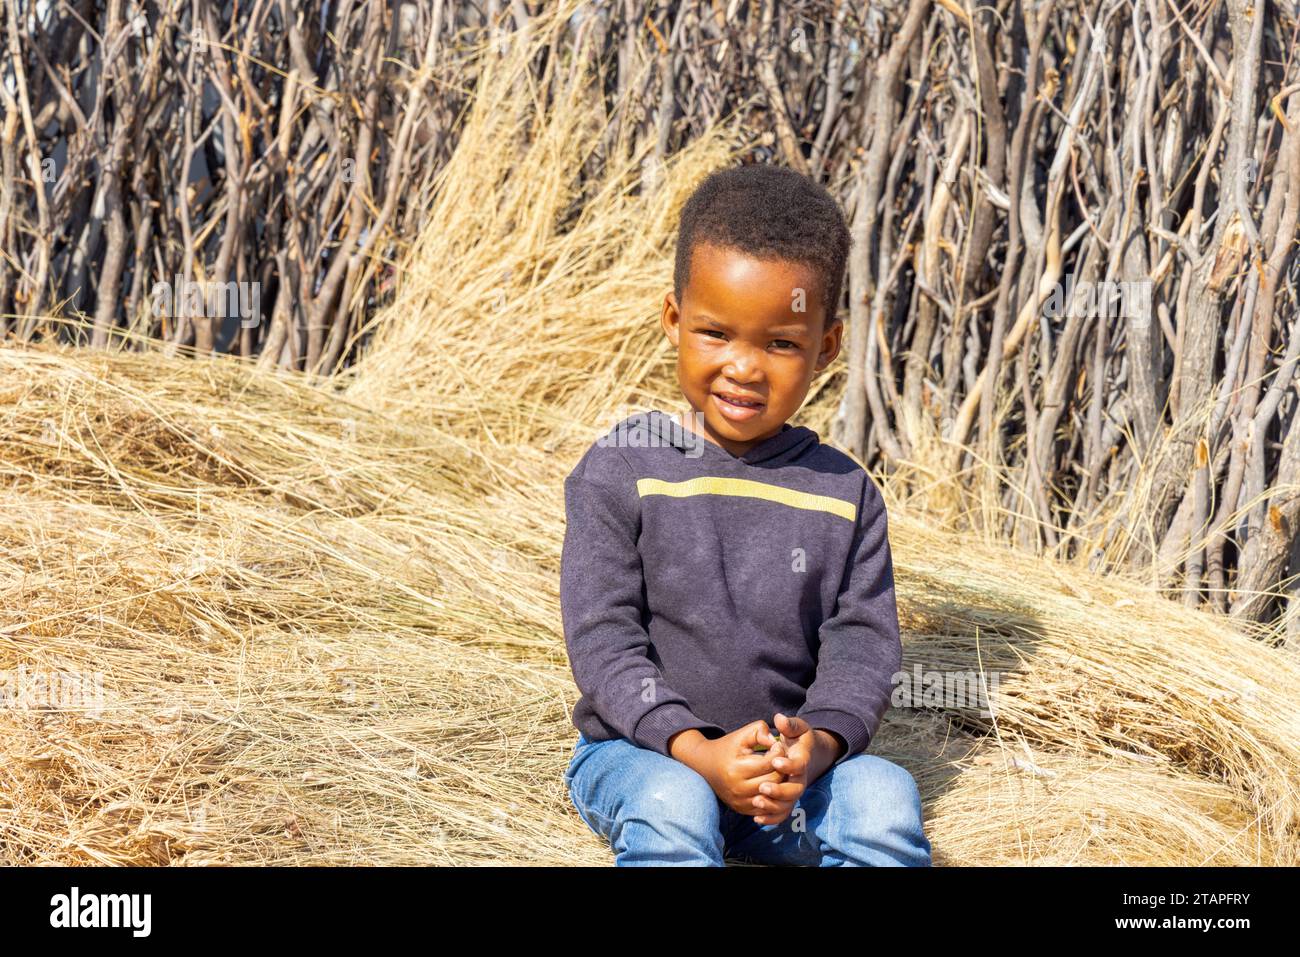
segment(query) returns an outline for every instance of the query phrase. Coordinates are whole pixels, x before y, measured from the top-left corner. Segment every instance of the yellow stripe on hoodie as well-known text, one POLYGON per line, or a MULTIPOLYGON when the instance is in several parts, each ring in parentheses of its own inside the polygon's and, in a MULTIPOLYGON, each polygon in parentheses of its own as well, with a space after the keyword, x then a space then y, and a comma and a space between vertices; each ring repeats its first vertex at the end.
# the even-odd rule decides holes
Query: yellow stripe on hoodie
POLYGON ((856 522, 856 507, 854 503, 828 496, 813 494, 766 483, 744 479, 715 476, 703 476, 688 480, 672 482, 653 478, 643 478, 636 481, 639 497, 656 494, 674 497, 686 497, 709 494, 759 498, 802 509, 827 512, 856 522))

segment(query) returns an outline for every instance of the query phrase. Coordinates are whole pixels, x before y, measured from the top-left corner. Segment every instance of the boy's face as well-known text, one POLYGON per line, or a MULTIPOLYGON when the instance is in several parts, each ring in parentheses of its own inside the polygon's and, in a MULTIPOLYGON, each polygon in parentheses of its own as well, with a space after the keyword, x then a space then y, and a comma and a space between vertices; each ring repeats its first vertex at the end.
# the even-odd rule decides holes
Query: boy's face
POLYGON ((737 456, 780 431, 783 424, 799 409, 816 374, 827 367, 839 352, 843 323, 823 332, 824 308, 815 271, 805 264, 783 260, 759 260, 732 249, 698 243, 692 253, 690 279, 679 304, 671 291, 666 297, 661 322, 666 335, 677 349, 679 386, 696 414, 684 424, 737 456), (727 401, 725 397, 756 401, 749 409, 727 401))

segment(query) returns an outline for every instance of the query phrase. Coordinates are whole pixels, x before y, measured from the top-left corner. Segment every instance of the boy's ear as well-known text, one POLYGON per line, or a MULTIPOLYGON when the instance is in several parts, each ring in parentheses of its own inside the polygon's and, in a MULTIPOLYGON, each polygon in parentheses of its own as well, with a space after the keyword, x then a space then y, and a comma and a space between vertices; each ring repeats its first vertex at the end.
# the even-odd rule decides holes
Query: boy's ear
POLYGON ((821 350, 814 368, 814 372, 820 372, 827 368, 838 355, 842 346, 842 336, 844 328, 843 317, 836 317, 834 323, 822 336, 821 350))
POLYGON ((677 348, 680 329, 680 309, 674 294, 671 290, 665 297, 663 310, 661 316, 661 325, 665 334, 673 346, 677 348))

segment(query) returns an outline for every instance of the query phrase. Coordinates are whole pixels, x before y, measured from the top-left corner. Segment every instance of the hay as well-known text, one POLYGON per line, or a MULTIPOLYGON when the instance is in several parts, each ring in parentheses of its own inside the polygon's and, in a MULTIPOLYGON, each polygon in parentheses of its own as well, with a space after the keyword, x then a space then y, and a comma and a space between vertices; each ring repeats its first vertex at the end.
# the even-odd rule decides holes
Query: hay
MULTIPOLYGON (((606 863, 610 855, 569 808, 560 778, 575 737, 567 716, 575 696, 557 623, 564 459, 524 447, 503 449, 360 409, 294 381, 236 365, 42 348, 0 353, 0 669, 103 674, 102 713, 12 708, 0 711, 0 854, 7 863, 606 863)), ((1282 694, 1296 664, 1209 617, 1144 595, 1135 584, 1091 577, 937 533, 900 516, 893 530, 907 658, 931 668, 1007 667, 991 720, 968 708, 893 712, 874 749, 914 771, 925 795, 928 825, 939 863, 1237 863, 1294 861, 1295 703, 1282 694), (1257 689, 1250 703, 1212 695, 1252 681, 1257 689), (1009 759, 1057 772, 1048 782, 1009 759)))
MULTIPOLYGON (((564 476, 598 434, 631 409, 676 405, 670 354, 654 321, 671 273, 671 228, 678 203, 736 142, 725 127, 674 160, 657 190, 629 189, 638 156, 583 190, 588 205, 569 216, 594 126, 581 120, 582 86, 565 109, 535 116, 513 59, 487 78, 439 197, 438 225, 414 247, 396 304, 379 317, 367 359, 338 382, 319 384, 234 362, 79 352, 60 347, 0 348, 0 670, 102 676, 103 706, 0 707, 0 862, 80 864, 603 864, 611 855, 569 806, 561 778, 575 738, 568 713, 576 698, 560 630, 558 583, 564 476)), ((916 775, 938 864, 1296 864, 1300 857, 1297 659, 1236 633, 1225 622, 1165 601, 1138 583, 1094 576, 933 528, 896 509, 890 516, 907 666, 1002 675, 988 707, 894 709, 872 748, 916 775)), ((798 420, 826 433, 840 371, 822 376, 798 420)))

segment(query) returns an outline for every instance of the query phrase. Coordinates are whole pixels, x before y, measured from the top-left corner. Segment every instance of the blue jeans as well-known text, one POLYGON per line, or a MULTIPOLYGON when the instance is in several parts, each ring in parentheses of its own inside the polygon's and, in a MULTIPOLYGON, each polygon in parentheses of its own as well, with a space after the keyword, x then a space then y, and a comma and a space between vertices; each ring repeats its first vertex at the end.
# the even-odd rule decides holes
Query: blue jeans
POLYGON ((931 846, 923 833, 919 790, 909 771, 878 756, 860 753, 828 770, 806 789, 786 820, 776 825, 758 825, 753 816, 733 811, 718 798, 705 778, 683 763, 621 738, 592 742, 580 734, 564 779, 576 810, 590 829, 612 845, 616 866, 653 866, 657 865, 724 866, 727 857, 755 864, 811 866, 931 866, 931 846))

